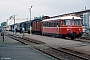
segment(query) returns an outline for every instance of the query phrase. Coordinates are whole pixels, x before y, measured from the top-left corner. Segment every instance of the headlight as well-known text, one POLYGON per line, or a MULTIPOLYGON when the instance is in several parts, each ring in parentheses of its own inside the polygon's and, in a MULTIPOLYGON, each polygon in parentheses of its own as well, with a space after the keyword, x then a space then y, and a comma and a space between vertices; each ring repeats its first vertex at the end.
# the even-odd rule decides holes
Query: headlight
POLYGON ((80 28, 79 30, 81 30, 80 28))
POLYGON ((69 29, 66 30, 69 31, 69 29))

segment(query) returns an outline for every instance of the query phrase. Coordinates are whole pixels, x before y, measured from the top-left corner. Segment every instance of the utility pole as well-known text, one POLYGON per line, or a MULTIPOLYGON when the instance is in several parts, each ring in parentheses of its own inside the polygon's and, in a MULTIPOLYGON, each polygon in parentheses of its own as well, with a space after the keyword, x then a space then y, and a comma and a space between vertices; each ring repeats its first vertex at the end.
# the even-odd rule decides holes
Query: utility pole
POLYGON ((15 25, 15 14, 13 18, 14 18, 14 27, 15 25))
POLYGON ((11 16, 10 17, 11 20, 13 17, 14 21, 14 29, 15 27, 15 17, 16 15, 15 14, 11 16))
POLYGON ((85 5, 85 9, 86 11, 86 7, 85 5))
POLYGON ((32 34, 31 31, 32 30, 31 23, 31 8, 34 6, 30 6, 30 8, 28 8, 30 13, 30 36, 32 34))

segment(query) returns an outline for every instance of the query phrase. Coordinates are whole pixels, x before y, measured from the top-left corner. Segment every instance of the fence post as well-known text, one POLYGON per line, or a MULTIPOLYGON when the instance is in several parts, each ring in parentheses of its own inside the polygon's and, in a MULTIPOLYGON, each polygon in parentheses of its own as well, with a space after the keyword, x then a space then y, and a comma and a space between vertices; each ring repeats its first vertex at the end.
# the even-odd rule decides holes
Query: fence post
POLYGON ((4 31, 2 34, 3 40, 4 42, 4 31))

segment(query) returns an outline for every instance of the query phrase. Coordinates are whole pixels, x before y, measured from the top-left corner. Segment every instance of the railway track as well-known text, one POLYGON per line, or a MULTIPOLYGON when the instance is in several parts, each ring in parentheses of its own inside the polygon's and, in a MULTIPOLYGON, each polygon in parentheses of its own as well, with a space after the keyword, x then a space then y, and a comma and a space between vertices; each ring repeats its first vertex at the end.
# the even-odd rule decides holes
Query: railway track
MULTIPOLYGON (((83 43, 87 43, 88 44, 89 43, 90 45, 90 39, 84 38, 77 38, 72 41, 75 41, 82 42, 83 43)), ((64 38, 60 38, 60 39, 71 40, 71 38, 66 38, 68 37, 64 38)), ((47 37, 58 38, 60 37, 50 36, 46 35, 47 37)))
POLYGON ((53 57, 58 60, 89 60, 90 58, 90 56, 86 54, 75 51, 68 49, 60 47, 61 48, 54 48, 46 45, 46 43, 36 40, 27 38, 28 37, 22 37, 22 38, 18 35, 14 35, 8 34, 10 35, 6 35, 9 36, 11 38, 12 38, 26 45, 32 45, 33 48, 42 52, 53 57))
POLYGON ((90 40, 84 39, 83 39, 78 38, 74 40, 74 41, 78 41, 86 43, 90 43, 90 40))

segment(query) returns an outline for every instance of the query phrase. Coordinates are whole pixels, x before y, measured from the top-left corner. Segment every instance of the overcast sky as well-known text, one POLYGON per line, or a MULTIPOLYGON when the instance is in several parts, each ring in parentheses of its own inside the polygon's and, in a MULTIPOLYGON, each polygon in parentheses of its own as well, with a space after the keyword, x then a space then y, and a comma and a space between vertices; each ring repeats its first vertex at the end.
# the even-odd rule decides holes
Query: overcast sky
POLYGON ((11 15, 15 15, 13 14, 17 15, 16 18, 29 18, 29 9, 27 8, 30 8, 31 4, 33 6, 32 11, 32 17, 33 19, 35 15, 36 18, 36 16, 45 15, 51 16, 60 15, 65 13, 69 13, 75 11, 75 12, 84 10, 84 9, 86 5, 87 9, 90 9, 90 0, 0 0, 0 23, 3 22, 5 22, 7 18, 8 19, 11 15))

